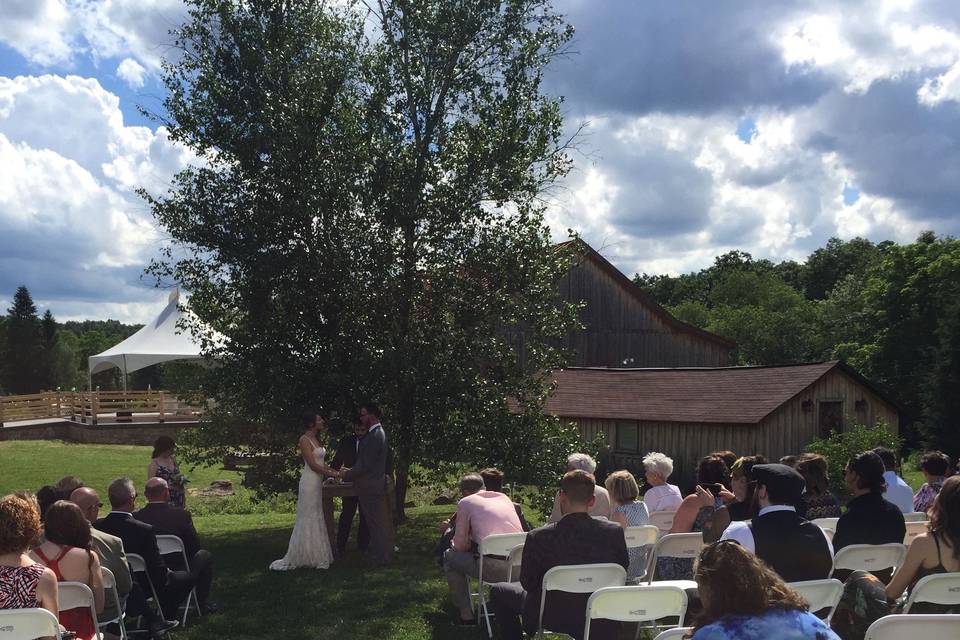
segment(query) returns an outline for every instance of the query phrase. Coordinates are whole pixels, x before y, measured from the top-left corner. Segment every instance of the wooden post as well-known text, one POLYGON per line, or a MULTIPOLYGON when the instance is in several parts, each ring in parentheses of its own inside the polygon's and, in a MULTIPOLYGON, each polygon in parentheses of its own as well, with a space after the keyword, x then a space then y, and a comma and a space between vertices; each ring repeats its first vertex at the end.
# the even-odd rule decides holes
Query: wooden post
POLYGON ((62 415, 62 399, 61 390, 58 386, 57 393, 57 404, 56 417, 61 419, 62 415))
POLYGON ((4 417, 4 406, 5 402, 4 402, 3 398, 0 398, 0 427, 4 426, 3 425, 4 417))
POLYGON ((158 392, 159 398, 159 417, 158 419, 159 423, 164 423, 165 419, 165 394, 162 390, 158 392))
POLYGON ((99 388, 96 392, 91 392, 91 424, 95 426, 98 424, 99 400, 99 388))

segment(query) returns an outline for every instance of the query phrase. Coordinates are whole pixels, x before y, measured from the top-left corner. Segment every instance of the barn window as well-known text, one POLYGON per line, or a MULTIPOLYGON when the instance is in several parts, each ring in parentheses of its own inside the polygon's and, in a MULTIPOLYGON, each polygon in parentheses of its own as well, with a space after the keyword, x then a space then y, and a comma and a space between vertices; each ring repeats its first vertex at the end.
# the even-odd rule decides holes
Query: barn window
POLYGON ((839 433, 843 431, 843 401, 819 401, 818 430, 818 434, 820 438, 827 438, 834 432, 839 433))
POLYGON ((637 422, 621 422, 616 424, 616 450, 626 452, 637 452, 639 449, 639 426, 637 422))

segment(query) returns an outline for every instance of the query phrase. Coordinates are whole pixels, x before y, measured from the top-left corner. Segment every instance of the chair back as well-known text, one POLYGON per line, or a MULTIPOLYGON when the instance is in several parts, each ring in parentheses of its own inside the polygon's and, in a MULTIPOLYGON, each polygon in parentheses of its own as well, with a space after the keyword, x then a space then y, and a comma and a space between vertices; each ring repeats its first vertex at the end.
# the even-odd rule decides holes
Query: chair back
POLYGON ((960 637, 960 615, 915 614, 905 615, 887 615, 873 622, 867 630, 865 636, 865 640, 902 640, 906 638, 943 639, 960 637))
POLYGON ((681 627, 679 628, 669 629, 658 634, 654 640, 682 640, 686 635, 692 631, 692 627, 681 627))
POLYGON ((679 587, 675 586, 640 585, 640 586, 607 587, 597 590, 589 598, 587 604, 584 640, 588 640, 592 619, 605 619, 623 622, 640 623, 667 617, 679 617, 678 625, 682 625, 686 614, 687 604, 687 593, 679 587))
POLYGON ((695 533, 667 534, 658 540, 648 560, 646 575, 648 576, 648 583, 652 583, 655 576, 657 561, 659 557, 694 558, 698 556, 704 545, 702 532, 693 532, 695 533))
POLYGON ((954 573, 936 574, 926 576, 917 582, 910 594, 903 608, 903 613, 907 614, 912 606, 917 602, 927 602, 940 605, 960 605, 960 572, 952 572, 954 573))
POLYGON ((835 530, 834 529, 826 528, 822 528, 822 530, 827 537, 831 542, 832 543, 833 538, 835 534, 835 530))
POLYGON ((89 586, 81 582, 69 581, 57 582, 58 590, 58 597, 59 611, 63 612, 71 609, 88 608, 95 628, 98 627, 99 622, 97 617, 95 601, 93 593, 89 586))
POLYGON ((649 514, 649 523, 659 529, 661 533, 667 533, 671 530, 676 510, 671 510, 669 511, 658 511, 649 514))
POLYGON ((520 571, 520 567, 522 563, 522 557, 524 545, 520 544, 510 550, 507 559, 508 572, 507 577, 507 582, 511 582, 515 579, 519 580, 520 571))
POLYGON ((836 579, 823 579, 819 580, 801 581, 789 583, 790 587, 804 598, 810 605, 809 609, 811 613, 825 609, 829 609, 829 613, 824 619, 828 625, 843 594, 844 587, 843 583, 836 579))
POLYGON ((482 556, 494 556, 507 557, 511 549, 519 545, 525 544, 526 532, 520 532, 518 533, 511 533, 490 535, 481 540, 479 547, 479 554, 482 556))
POLYGON ((928 513, 924 512, 911 512, 903 514, 905 522, 925 521, 929 519, 928 513))
POLYGON ((156 534, 157 543, 160 555, 164 555, 176 553, 182 555, 186 561, 186 552, 184 543, 178 536, 166 534, 156 534))
POLYGON ((131 573, 137 573, 142 572, 147 573, 147 567, 144 558, 138 554, 130 553, 126 553, 128 563, 131 573))
POLYGON ((817 518, 811 521, 822 528, 829 528, 835 531, 837 523, 839 519, 838 517, 828 517, 826 518, 817 518))
POLYGON ((115 576, 111 570, 107 567, 101 566, 102 581, 104 589, 116 589, 116 580, 115 576))
POLYGON ((60 638, 59 625, 57 617, 47 610, 42 608, 16 609, 0 610, 0 640, 32 640, 36 638, 47 637, 60 638))
POLYGON ((915 538, 921 534, 927 532, 928 521, 924 520, 922 521, 911 521, 905 522, 906 530, 903 544, 909 547, 914 538, 915 538))
POLYGON ((634 548, 656 544, 660 531, 656 526, 650 525, 640 525, 636 526, 629 526, 624 529, 624 535, 627 548, 634 548))
POLYGON ((900 543, 889 543, 878 545, 868 545, 864 544, 852 545, 843 548, 837 552, 834 558, 834 571, 839 569, 860 570, 871 572, 893 567, 899 567, 902 563, 906 553, 906 547, 900 543))
POLYGON ((596 564, 555 566, 545 573, 542 583, 540 608, 538 630, 543 628, 544 609, 548 592, 553 591, 559 591, 571 593, 592 593, 605 587, 616 586, 624 586, 626 578, 626 571, 621 565, 614 563, 600 563, 596 564))
MULTIPOLYGON (((112 623, 122 623, 124 614, 122 604, 117 589, 115 576, 111 570, 106 567, 101 566, 102 579, 105 592, 105 597, 111 599, 114 605, 118 617, 108 620, 99 620, 99 626, 102 627, 112 623)), ((121 638, 125 638, 125 629, 121 634, 121 638)))

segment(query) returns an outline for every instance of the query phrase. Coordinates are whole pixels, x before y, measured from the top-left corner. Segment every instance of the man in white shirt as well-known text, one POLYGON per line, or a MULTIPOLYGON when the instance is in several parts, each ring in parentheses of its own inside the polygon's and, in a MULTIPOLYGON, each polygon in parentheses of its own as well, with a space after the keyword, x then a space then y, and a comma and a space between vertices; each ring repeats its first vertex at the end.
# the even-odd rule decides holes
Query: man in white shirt
POLYGON ((766 562, 787 582, 828 578, 833 568, 833 549, 828 537, 818 526, 804 519, 797 514, 795 505, 801 501, 804 488, 804 478, 793 468, 780 464, 753 465, 750 473, 752 481, 756 483, 754 499, 760 508, 758 516, 749 521, 732 522, 723 533, 721 540, 734 540, 766 562))
POLYGON ((882 495, 884 499, 895 505, 904 513, 913 513, 913 499, 914 491, 896 472, 896 456, 892 450, 882 447, 878 447, 873 450, 882 459, 885 469, 884 478, 887 488, 882 495))

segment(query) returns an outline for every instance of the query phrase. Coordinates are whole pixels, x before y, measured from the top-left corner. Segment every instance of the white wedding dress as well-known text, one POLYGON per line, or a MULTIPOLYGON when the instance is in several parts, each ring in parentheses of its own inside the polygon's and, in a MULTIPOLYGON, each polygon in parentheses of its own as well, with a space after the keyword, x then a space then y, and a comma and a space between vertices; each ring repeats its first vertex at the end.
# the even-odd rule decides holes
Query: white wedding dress
MULTIPOLYGON (((305 464, 299 484, 297 504, 297 516, 286 554, 282 559, 274 561, 269 566, 270 570, 280 571, 301 568, 310 568, 327 569, 331 564, 333 556, 322 508, 322 491, 323 477, 305 464)), ((325 448, 317 447, 312 451, 318 464, 324 464, 325 448)))

